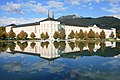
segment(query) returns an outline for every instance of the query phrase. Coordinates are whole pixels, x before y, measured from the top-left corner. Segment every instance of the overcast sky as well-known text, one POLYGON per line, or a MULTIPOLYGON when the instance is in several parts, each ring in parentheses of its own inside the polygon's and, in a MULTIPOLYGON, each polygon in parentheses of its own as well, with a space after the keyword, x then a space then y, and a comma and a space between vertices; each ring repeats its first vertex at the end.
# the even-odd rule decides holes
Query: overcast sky
POLYGON ((106 16, 111 15, 120 14, 120 0, 0 0, 0 26, 3 25, 7 25, 12 23, 19 24, 34 22, 39 21, 47 17, 47 10, 54 11, 55 15, 55 18, 59 18, 58 17, 70 14, 76 14, 85 17, 95 17, 106 16))

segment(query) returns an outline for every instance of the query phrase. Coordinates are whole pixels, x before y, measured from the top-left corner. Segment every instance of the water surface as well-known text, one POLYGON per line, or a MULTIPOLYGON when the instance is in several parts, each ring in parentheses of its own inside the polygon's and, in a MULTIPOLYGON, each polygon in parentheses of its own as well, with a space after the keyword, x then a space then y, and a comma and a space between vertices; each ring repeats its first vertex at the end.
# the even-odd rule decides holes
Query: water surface
POLYGON ((54 41, 56 42, 50 41, 41 41, 36 42, 28 41, 30 42, 23 41, 21 42, 0 42, 0 80, 120 80, 120 43, 118 42, 80 42, 72 41, 74 42, 68 41, 58 41, 60 42, 54 41))

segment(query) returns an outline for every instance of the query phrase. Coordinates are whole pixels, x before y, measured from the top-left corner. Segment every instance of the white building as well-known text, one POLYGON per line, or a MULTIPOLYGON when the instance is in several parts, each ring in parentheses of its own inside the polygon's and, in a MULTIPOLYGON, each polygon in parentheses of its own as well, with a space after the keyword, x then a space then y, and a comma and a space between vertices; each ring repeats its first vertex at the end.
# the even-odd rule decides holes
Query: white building
MULTIPOLYGON (((23 53, 23 54, 27 53, 33 55, 37 55, 43 58, 50 59, 61 57, 61 55, 69 54, 67 55, 71 54, 69 53, 79 52, 79 55, 81 51, 79 47, 78 46, 74 46, 74 47, 72 50, 71 48, 68 41, 65 41, 65 45, 64 50, 60 50, 62 49, 60 47, 63 47, 59 45, 59 47, 58 48, 55 48, 54 43, 53 41, 49 41, 48 47, 44 46, 43 48, 41 45, 42 42, 35 42, 35 44, 34 48, 31 47, 31 43, 33 43, 28 41, 28 46, 22 51, 19 45, 16 45, 15 50, 14 48, 15 53, 23 53)), ((100 43, 96 44, 94 44, 93 52, 91 53, 89 52, 90 50, 89 46, 88 48, 89 42, 88 45, 83 47, 83 48, 82 52, 87 51, 89 51, 87 52, 91 55, 95 55, 95 52, 97 55, 98 52, 96 51, 101 51, 98 53, 102 54, 101 49, 100 43)), ((104 42, 105 44, 106 50, 107 48, 107 47, 112 49, 113 48, 117 47, 116 46, 116 42, 113 42, 113 43, 106 41, 108 42, 104 42)), ((9 48, 5 51, 10 52, 11 52, 9 48)), ((106 55, 106 53, 109 53, 107 52, 103 53, 106 55)), ((113 53, 113 52, 110 54, 112 54, 117 55, 113 53)), ((83 53, 81 53, 84 55, 87 55, 83 53)), ((14 43, 17 44, 17 42, 14 43)), ((75 45, 77 45, 76 43, 75 45)), ((108 49, 107 51, 109 51, 108 49)))
POLYGON ((60 29, 61 28, 65 30, 66 34, 66 38, 67 40, 69 33, 70 35, 71 30, 75 31, 73 32, 75 33, 76 31, 79 32, 81 28, 82 29, 84 33, 85 31, 89 32, 91 28, 94 32, 98 32, 99 33, 103 30, 104 30, 105 34, 106 34, 106 38, 109 38, 109 36, 111 33, 112 32, 114 33, 114 37, 116 37, 116 29, 114 28, 108 28, 110 29, 106 28, 108 29, 102 29, 96 25, 90 26, 75 26, 65 25, 64 23, 64 25, 60 23, 60 22, 55 19, 50 17, 48 13, 48 18, 45 19, 38 22, 26 24, 16 25, 12 25, 6 26, 6 31, 9 32, 12 26, 14 32, 17 34, 18 34, 23 30, 28 34, 28 38, 30 38, 31 31, 32 32, 34 32, 36 36, 36 38, 40 38, 40 34, 48 32, 49 38, 51 41, 53 38, 53 36, 55 31, 59 31, 60 29))

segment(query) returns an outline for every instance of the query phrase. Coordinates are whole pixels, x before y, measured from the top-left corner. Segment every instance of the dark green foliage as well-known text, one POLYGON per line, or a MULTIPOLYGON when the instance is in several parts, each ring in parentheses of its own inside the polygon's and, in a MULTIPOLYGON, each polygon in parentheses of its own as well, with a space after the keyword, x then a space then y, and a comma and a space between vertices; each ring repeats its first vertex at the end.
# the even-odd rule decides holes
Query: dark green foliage
POLYGON ((120 38, 120 31, 119 29, 116 33, 117 38, 120 38))
POLYGON ((103 43, 100 43, 100 48, 103 53, 105 49, 106 47, 106 46, 105 42, 101 42, 103 43))

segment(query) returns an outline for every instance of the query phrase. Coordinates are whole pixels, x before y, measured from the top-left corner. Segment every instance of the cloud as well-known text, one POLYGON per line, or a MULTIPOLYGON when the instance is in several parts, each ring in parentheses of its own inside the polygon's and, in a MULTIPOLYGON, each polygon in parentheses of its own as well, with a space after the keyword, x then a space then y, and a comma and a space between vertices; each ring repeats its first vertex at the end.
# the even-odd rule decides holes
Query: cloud
POLYGON ((120 0, 65 0, 65 2, 70 3, 72 5, 78 5, 84 3, 95 2, 99 3, 105 1, 112 3, 116 3, 120 2, 120 0))
POLYGON ((55 1, 48 1, 47 4, 48 4, 48 8, 51 9, 52 9, 57 12, 62 11, 64 11, 68 8, 65 7, 63 2, 55 1))
POLYGON ((47 7, 42 5, 41 3, 32 2, 28 2, 21 5, 25 6, 24 7, 25 10, 26 8, 26 10, 35 12, 40 13, 46 13, 48 9, 47 8, 47 7))
POLYGON ((71 4, 72 5, 78 5, 82 3, 84 3, 95 2, 99 3, 100 1, 104 1, 102 0, 65 0, 65 2, 67 2, 71 4))
POLYGON ((27 19, 20 17, 22 18, 14 18, 6 17, 2 17, 4 18, 0 18, 0 26, 4 26, 2 25, 6 26, 4 25, 15 24, 22 24, 34 22, 37 22, 45 18, 31 18, 27 19))
POLYGON ((112 3, 116 3, 120 2, 120 0, 107 0, 112 3))
POLYGON ((42 14, 40 13, 45 14, 46 14, 48 9, 49 9, 53 10, 57 12, 61 11, 65 11, 67 9, 64 5, 64 2, 54 1, 50 1, 52 0, 49 1, 45 4, 35 1, 22 2, 16 3, 12 2, 8 2, 4 5, 1 5, 0 8, 1 10, 12 13, 16 14, 20 13, 19 14, 23 13, 22 14, 26 12, 34 12, 42 14))
POLYGON ((120 13, 120 8, 119 4, 111 4, 113 3, 109 4, 110 7, 108 8, 109 7, 105 8, 107 7, 101 7, 102 10, 112 13, 120 13))
POLYGON ((22 13, 23 15, 23 11, 21 9, 21 4, 11 2, 7 2, 6 5, 1 5, 0 8, 1 10, 5 11, 16 14, 17 13, 22 13))

